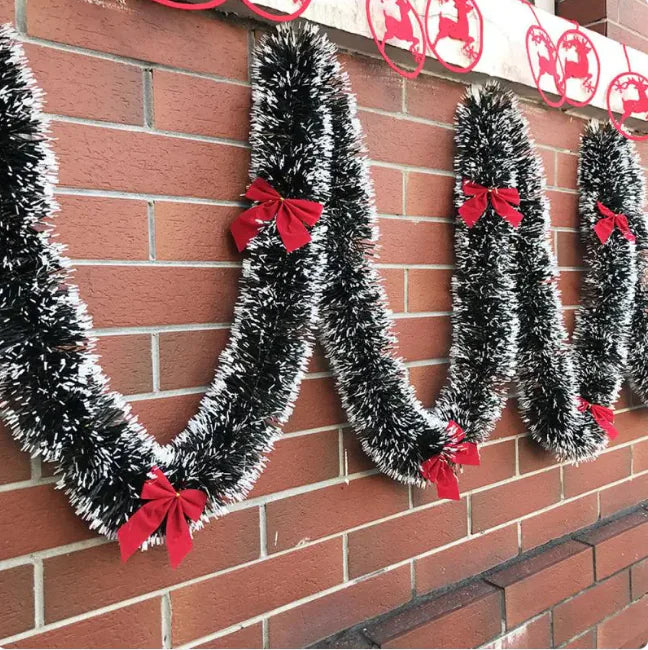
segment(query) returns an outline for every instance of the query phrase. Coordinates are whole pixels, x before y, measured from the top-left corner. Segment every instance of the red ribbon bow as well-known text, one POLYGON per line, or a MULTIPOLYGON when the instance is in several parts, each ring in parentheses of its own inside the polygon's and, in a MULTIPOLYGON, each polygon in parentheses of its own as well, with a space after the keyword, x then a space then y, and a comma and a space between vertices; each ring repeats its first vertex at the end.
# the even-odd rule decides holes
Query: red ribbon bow
POLYGON ((605 244, 611 235, 616 226, 628 242, 635 242, 636 238, 632 233, 629 228, 627 217, 623 214, 616 214, 599 201, 597 201, 597 206, 603 217, 598 220, 594 227, 594 229, 601 243, 605 244))
POLYGON ((155 466, 152 471, 155 477, 146 481, 142 489, 141 498, 147 501, 128 521, 119 528, 118 533, 122 561, 128 560, 135 552, 160 526, 166 517, 166 541, 171 565, 176 569, 193 545, 187 521, 187 517, 193 521, 198 521, 205 507, 208 498, 204 492, 194 489, 188 489, 177 492, 172 486, 163 472, 155 466))
POLYGON ((421 474, 427 480, 437 485, 437 491, 439 498, 459 500, 459 493, 458 480, 452 465, 471 465, 475 466, 480 464, 479 450, 476 443, 464 442, 465 434, 462 428, 454 421, 450 421, 447 428, 451 432, 452 436, 450 443, 440 452, 423 463, 421 467, 421 474))
POLYGON ((613 440, 617 438, 619 434, 618 430, 613 425, 615 416, 613 410, 596 404, 592 404, 580 396, 579 399, 578 410, 581 412, 590 411, 595 421, 605 432, 610 440, 613 440))
POLYGON ((463 188, 464 194, 472 196, 458 210, 459 214, 469 228, 472 228, 483 215, 487 209, 489 200, 496 213, 502 217, 514 227, 518 227, 524 216, 512 206, 519 206, 521 201, 517 188, 488 188, 477 183, 463 179, 463 188))
POLYGON ((246 248, 250 240, 257 235, 261 228, 263 222, 267 222, 276 217, 277 230, 287 251, 291 252, 305 245, 311 241, 311 236, 305 225, 314 226, 321 217, 323 210, 322 204, 307 200, 283 198, 268 182, 258 177, 250 186, 245 195, 249 200, 260 203, 244 212, 231 224, 231 231, 238 249, 240 253, 246 248))

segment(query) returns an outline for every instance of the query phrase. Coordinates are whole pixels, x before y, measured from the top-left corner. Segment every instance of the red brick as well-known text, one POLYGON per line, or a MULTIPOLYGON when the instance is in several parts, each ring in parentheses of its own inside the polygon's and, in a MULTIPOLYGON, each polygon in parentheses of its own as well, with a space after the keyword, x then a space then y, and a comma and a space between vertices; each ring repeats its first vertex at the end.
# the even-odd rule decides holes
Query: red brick
POLYGON ((618 3, 619 12, 617 21, 635 31, 639 32, 644 36, 648 36, 648 6, 643 2, 636 0, 627 0, 618 3))
POLYGON ((403 78, 394 72, 379 59, 355 55, 342 54, 338 57, 343 68, 349 75, 353 91, 356 96, 359 105, 368 108, 375 108, 399 113, 402 109, 403 99, 403 78))
POLYGON ((453 218, 455 213, 453 197, 455 182, 454 176, 450 176, 427 173, 410 172, 407 175, 407 199, 406 206, 408 216, 436 217, 453 218))
POLYGON ((597 626, 597 648, 612 648, 625 647, 626 642, 635 640, 643 645, 648 637, 648 597, 645 597, 597 626))
POLYGON ((343 430, 343 446, 344 454, 343 458, 345 474, 350 475, 355 473, 374 469, 375 465, 362 448, 359 438, 352 429, 348 428, 343 430))
POLYGON ((259 622, 218 638, 202 644, 191 646, 196 649, 208 649, 213 650, 228 649, 251 648, 263 648, 263 634, 262 623, 259 622))
POLYGON ((558 264, 562 267, 583 267, 582 248, 579 234, 574 232, 561 231, 556 233, 558 245, 558 264))
POLYGON ((643 560, 643 561, 632 566, 630 571, 631 572, 632 599, 636 600, 648 593, 648 560, 643 560))
POLYGON ((229 340, 230 330, 226 329, 196 330, 180 332, 161 332, 159 338, 160 389, 169 390, 183 388, 205 386, 209 385, 213 379, 218 367, 219 356, 229 340))
POLYGON ((100 362, 104 371, 109 378, 111 388, 125 394, 143 393, 151 391, 153 387, 152 378, 151 341, 149 335, 143 335, 115 336, 99 337, 97 351, 100 356, 100 362))
POLYGON ((386 167, 372 166, 370 171, 374 186, 377 212, 381 214, 388 214, 399 215, 403 214, 403 174, 401 170, 386 167))
POLYGON ((625 571, 588 589, 582 593, 567 601, 556 606, 553 611, 554 641, 556 645, 563 643, 626 606, 630 602, 629 585, 629 573, 625 571))
POLYGON ((632 446, 633 460, 633 472, 637 473, 648 470, 648 440, 640 442, 632 446))
POLYGON ((334 478, 339 475, 339 435, 337 429, 313 434, 281 439, 276 443, 275 448, 268 457, 269 463, 250 494, 249 498, 255 498, 263 495, 334 478))
POLYGON ((408 269, 408 311, 413 312, 444 311, 450 311, 452 307, 451 282, 453 271, 446 269, 408 269))
POLYGON ((389 308, 394 312, 398 313, 405 311, 405 298, 404 271, 401 269, 380 269, 380 275, 383 281, 387 296, 387 303, 389 308))
POLYGON ((409 367, 409 374, 410 382, 415 389, 417 397, 425 407, 430 408, 435 402, 439 392, 445 380, 447 369, 447 363, 418 366, 409 367))
POLYGON ((355 480, 268 503, 266 507, 269 552, 275 552, 292 547, 304 541, 312 540, 357 526, 408 509, 408 494, 406 488, 382 476, 371 476, 355 480))
POLYGON ((596 578, 600 580, 640 560, 648 555, 648 546, 645 542, 648 538, 648 511, 637 511, 578 536, 579 540, 594 546, 596 557, 596 578))
POLYGON ((128 124, 142 125, 144 120, 143 111, 143 72, 141 68, 109 60, 26 43, 26 54, 38 84, 46 93, 45 109, 48 113, 128 124))
POLYGON ((648 435, 648 411, 645 407, 615 414, 615 425, 619 432, 619 437, 610 445, 612 446, 630 442, 648 435))
POLYGON ((551 186, 556 184, 556 151, 549 149, 538 148, 537 151, 541 158, 547 185, 551 186))
POLYGON ((388 219, 381 219, 380 224, 381 238, 380 263, 412 264, 450 264, 454 261, 452 250, 453 230, 450 224, 437 222, 388 219))
POLYGON ((449 353, 451 330, 450 318, 445 316, 435 316, 437 317, 399 318, 395 321, 395 330, 398 342, 397 348, 398 354, 408 361, 417 361, 431 359, 447 358, 449 353))
POLYGON ((560 500, 560 475, 559 470, 555 469, 522 479, 472 495, 472 518, 473 532, 479 532, 556 503, 560 500))
POLYGON ((5 484, 29 480, 31 475, 31 466, 29 454, 20 450, 19 445, 13 439, 8 429, 4 425, 0 424, 0 484, 5 484))
POLYGON ((516 626, 564 599, 579 592, 593 583, 593 560, 592 549, 575 541, 568 541, 532 557, 526 558, 506 568, 494 572, 487 577, 488 581, 504 589, 507 628, 511 628, 516 626))
POLYGON ((525 520, 521 521, 522 541, 522 549, 527 550, 533 548, 595 523, 598 518, 598 503, 596 494, 592 494, 562 505, 525 520))
POLYGON ((4 530, 0 542, 0 560, 25 555, 36 551, 97 537, 74 512, 68 501, 67 497, 61 490, 56 490, 54 485, 47 484, 13 491, 0 493, 0 530, 4 530))
POLYGON ((353 578, 364 575, 422 553, 432 548, 444 545, 467 536, 467 514, 465 501, 446 503, 415 512, 349 533, 348 538, 348 550, 349 576, 353 578))
POLYGON ((580 292, 582 275, 582 271, 573 271, 561 270, 558 284, 561 294, 563 305, 579 306, 580 302, 580 292))
POLYGON ((556 6, 557 14, 569 20, 575 20, 583 25, 588 25, 589 23, 598 21, 607 17, 607 5, 606 0, 588 0, 586 3, 581 0, 561 0, 556 6))
POLYGON ((431 638, 435 647, 442 648, 470 648, 477 647, 497 635, 501 628, 502 605, 501 592, 482 581, 478 581, 401 612, 398 616, 368 626, 362 632, 381 648, 429 648, 431 638))
POLYGON ((259 516, 256 507, 231 513, 216 521, 211 522, 194 536, 194 547, 178 569, 174 570, 168 563, 166 546, 158 546, 134 555, 126 564, 119 562, 119 550, 116 544, 109 544, 49 558, 44 561, 45 593, 45 617, 47 624, 134 597, 140 594, 160 589, 259 558, 259 516))
POLYGON ((550 616, 548 613, 529 622, 525 623, 502 638, 500 642, 501 648, 505 650, 509 649, 536 648, 542 649, 551 647, 551 623, 550 616))
POLYGON ((452 170, 453 158, 453 130, 404 119, 397 119, 382 114, 360 111, 360 118, 366 134, 370 157, 374 160, 440 170, 452 170))
POLYGON ((230 232, 231 224, 241 212, 241 208, 171 202, 155 202, 155 222, 156 256, 158 260, 202 261, 239 261, 242 257, 237 251, 230 232))
POLYGON ((206 12, 181 12, 143 0, 130 0, 126 3, 116 2, 98 4, 90 3, 71 3, 64 0, 30 0, 27 7, 28 35, 100 51, 191 70, 241 79, 247 79, 247 30, 241 26, 223 21, 206 12))
POLYGON ((149 194, 159 194, 233 200, 238 200, 245 190, 249 155, 249 151, 243 147, 168 136, 154 133, 128 131, 103 127, 59 122, 54 125, 53 134, 56 139, 55 150, 60 166, 59 180, 61 186, 88 188, 149 194))
POLYGON ((519 464, 520 474, 524 474, 548 468, 557 464, 555 456, 542 447, 529 436, 518 439, 518 444, 519 464))
POLYGON ((94 322, 94 326, 99 328, 112 327, 149 326, 171 324, 232 322, 239 270, 230 268, 197 268, 114 266, 78 266, 75 276, 94 322))
POLYGON ((436 77, 425 75, 421 75, 415 79, 406 81, 406 99, 407 111, 410 115, 435 121, 453 124, 457 105, 462 99, 466 91, 466 86, 461 84, 447 81, 436 77))
POLYGON ((556 185, 562 188, 576 190, 578 186, 578 156, 559 152, 557 155, 557 180, 556 185))
POLYGON ((67 254, 74 259, 98 259, 147 260, 149 256, 147 205, 145 201, 84 196, 60 195, 58 199, 61 209, 54 219, 54 232, 58 235, 59 241, 67 246, 67 254))
POLYGON ((628 446, 602 454, 594 462, 583 463, 578 466, 574 465, 565 466, 563 475, 564 489, 564 494, 567 498, 605 485, 622 479, 630 475, 631 467, 631 451, 628 446))
POLYGON ((178 433, 184 430, 188 422, 197 412, 203 395, 201 393, 132 401, 130 404, 133 412, 148 432, 161 444, 166 444, 172 441, 178 433))
POLYGON ((296 607, 270 618, 269 623, 269 639, 271 648, 292 648, 305 647, 309 644, 335 633, 345 628, 387 612, 408 601, 411 595, 410 573, 407 565, 394 570, 382 573, 315 600, 296 607))
POLYGON ((247 140, 249 129, 248 117, 251 105, 250 88, 246 86, 170 72, 155 70, 153 74, 154 124, 157 129, 217 137, 223 137, 243 141, 247 140))
POLYGON ((285 432, 291 432, 343 423, 347 419, 342 407, 335 385, 334 379, 329 377, 309 379, 302 382, 295 409, 285 428, 285 432))
POLYGON ((173 645, 180 645, 227 627, 231 625, 334 586, 342 581, 342 541, 338 538, 282 555, 184 587, 172 592, 173 628, 173 645))
POLYGON ((493 439, 513 436, 525 433, 526 427, 521 417, 516 400, 509 400, 504 409, 491 437, 493 439))
POLYGON ((148 600, 76 622, 39 634, 34 635, 11 644, 7 644, 5 648, 61 648, 65 649, 106 648, 161 648, 161 606, 159 598, 153 598, 148 600))
POLYGON ((30 564, 0 571, 0 598, 3 605, 3 611, 0 620, 0 637, 6 637, 26 631, 34 626, 34 605, 33 566, 30 564))
POLYGON ((421 594, 441 588, 485 571, 516 556, 518 552, 517 526, 512 525, 486 534, 476 536, 466 541, 434 554, 415 560, 416 583, 417 593, 421 594))
POLYGON ((582 120, 556 110, 533 104, 523 104, 522 109, 530 124, 531 134, 535 141, 539 144, 577 152, 579 148, 580 137, 583 126, 582 120))
POLYGON ((601 517, 607 517, 621 510, 628 508, 648 499, 648 474, 637 477, 633 477, 617 485, 604 489, 599 492, 600 508, 601 517))
POLYGON ((564 648, 575 649, 592 649, 596 648, 596 630, 592 629, 581 635, 565 645, 564 648))

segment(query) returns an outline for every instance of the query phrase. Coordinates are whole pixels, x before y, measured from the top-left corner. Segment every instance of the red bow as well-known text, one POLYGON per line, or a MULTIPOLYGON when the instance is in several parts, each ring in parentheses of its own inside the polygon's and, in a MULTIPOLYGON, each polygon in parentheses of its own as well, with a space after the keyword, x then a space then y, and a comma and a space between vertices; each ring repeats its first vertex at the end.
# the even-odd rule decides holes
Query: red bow
POLYGON ((635 242, 636 238, 632 233, 629 228, 627 217, 623 214, 616 214, 599 201, 597 201, 597 206, 603 217, 598 220, 594 227, 596 233, 602 245, 606 243, 616 226, 628 242, 635 242))
POLYGON ((518 227, 524 216, 512 206, 519 206, 521 200, 517 188, 488 188, 479 184, 463 179, 463 189, 464 193, 473 197, 469 199, 459 208, 458 212, 468 227, 472 228, 483 215, 487 209, 489 200, 496 213, 502 217, 514 227, 518 227))
POLYGON ((166 541, 171 565, 176 569, 192 547, 192 540, 186 518, 196 521, 200 518, 208 499, 204 492, 194 489, 187 489, 179 492, 174 489, 162 471, 155 466, 152 471, 155 477, 146 481, 142 489, 141 498, 148 501, 124 524, 119 528, 118 533, 122 561, 126 561, 160 526, 166 517, 166 541))
POLYGON ((421 474, 427 480, 437 485, 437 491, 439 498, 459 500, 459 493, 458 480, 452 465, 480 465, 480 458, 477 443, 465 442, 465 434, 462 428, 454 421, 450 421, 447 428, 451 432, 452 436, 450 443, 440 452, 423 463, 421 467, 421 474))
POLYGON ((618 430, 614 426, 614 413, 612 409, 604 407, 600 405, 592 404, 580 396, 579 399, 578 410, 581 412, 590 411, 595 421, 605 432, 610 440, 613 440, 617 438, 619 434, 618 430))
POLYGON ((240 253, 246 248, 250 240, 257 235, 261 228, 262 223, 270 221, 276 216, 277 229, 287 251, 291 252, 303 246, 311 241, 311 236, 305 225, 314 226, 321 217, 323 210, 322 204, 307 200, 284 198, 266 181, 258 177, 250 186, 245 195, 249 200, 260 203, 244 212, 231 224, 231 230, 237 247, 240 253))

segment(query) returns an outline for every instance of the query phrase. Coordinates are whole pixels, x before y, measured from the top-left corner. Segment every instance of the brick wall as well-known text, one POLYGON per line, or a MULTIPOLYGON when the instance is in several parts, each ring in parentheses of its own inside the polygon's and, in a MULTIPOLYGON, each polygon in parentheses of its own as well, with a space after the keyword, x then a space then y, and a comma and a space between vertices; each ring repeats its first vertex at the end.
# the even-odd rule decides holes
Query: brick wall
POLYGON ((578 21, 579 23, 631 47, 648 52, 648 2, 644 0, 557 0, 556 13, 563 17, 578 21))
POLYGON ((645 544, 648 534, 648 514, 642 507, 624 516, 604 521, 536 552, 530 552, 453 589, 416 599, 394 612, 341 633, 316 645, 328 648, 422 648, 426 647, 455 648, 485 647, 500 650, 511 648, 630 648, 643 646, 648 639, 648 563, 645 544))
MULTIPOLYGON (((460 480, 464 496, 459 503, 438 502, 434 489, 410 490, 377 474, 347 427, 326 363, 319 352, 304 383, 295 411, 264 475, 246 502, 196 536, 194 550, 179 570, 171 571, 163 548, 139 554, 122 566, 116 547, 88 530, 54 486, 51 470, 19 452, 6 433, 0 434, 0 645, 62 647, 153 646, 272 647, 305 645, 407 602, 414 596, 463 579, 648 498, 648 415, 627 389, 617 406, 620 438, 598 461, 578 468, 559 465, 529 441, 513 402, 483 450, 483 466, 467 469, 460 480)), ((75 261, 77 281, 94 317, 103 364, 115 388, 125 393, 143 422, 162 441, 169 441, 195 410, 228 334, 240 263, 226 228, 240 209, 247 173, 248 61, 254 25, 204 14, 173 11, 148 1, 0 0, 0 17, 18 22, 38 81, 46 89, 60 167, 58 231, 75 261)), ((420 398, 431 405, 444 378, 449 339, 449 282, 452 266, 452 116, 464 86, 428 75, 405 82, 380 61, 347 53, 342 56, 359 99, 376 181, 383 250, 380 261, 403 355, 420 398)), ((582 120, 529 102, 524 107, 546 165, 565 302, 570 320, 578 301, 580 270, 577 233, 576 152, 582 120)), ((648 146, 641 153, 648 168, 648 146)))

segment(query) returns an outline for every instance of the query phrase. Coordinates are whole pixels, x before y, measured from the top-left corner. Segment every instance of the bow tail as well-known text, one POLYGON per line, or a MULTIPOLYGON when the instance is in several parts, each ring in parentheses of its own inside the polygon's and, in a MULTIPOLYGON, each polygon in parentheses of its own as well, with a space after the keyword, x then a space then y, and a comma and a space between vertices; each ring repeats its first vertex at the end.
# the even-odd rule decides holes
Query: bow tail
POLYGON ((466 224, 468 228, 472 228, 485 212, 487 205, 487 196, 485 192, 480 192, 480 193, 467 200, 457 211, 466 224))
POLYGON ((308 230, 302 221, 284 203, 280 208, 276 220, 278 233, 287 251, 290 253, 298 249, 307 244, 311 241, 311 236, 308 230))
POLYGON ((168 498, 147 502, 124 523, 118 530, 117 534, 120 547, 121 557, 123 562, 127 561, 158 528, 161 524, 171 504, 176 499, 168 498))
POLYGON ((610 217, 605 217, 598 220, 594 226, 594 230, 599 239, 601 244, 605 244, 608 240, 612 233, 614 228, 614 216, 610 217))
POLYGON ((176 497, 171 505, 167 518, 166 529, 166 540, 169 559, 172 567, 177 568, 184 558, 191 550, 193 544, 188 524, 179 499, 176 497))

